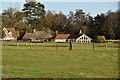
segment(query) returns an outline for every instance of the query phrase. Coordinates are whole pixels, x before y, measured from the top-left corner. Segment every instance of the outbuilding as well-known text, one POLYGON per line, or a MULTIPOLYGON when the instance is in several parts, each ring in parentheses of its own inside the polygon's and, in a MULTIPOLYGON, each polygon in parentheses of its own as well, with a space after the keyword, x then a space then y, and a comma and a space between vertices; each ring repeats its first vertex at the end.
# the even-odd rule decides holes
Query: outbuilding
POLYGON ((70 35, 71 34, 58 34, 55 38, 55 42, 67 42, 70 35))
POLYGON ((25 40, 29 40, 35 42, 35 41, 40 42, 47 41, 50 37, 51 39, 52 35, 44 31, 37 31, 33 33, 26 33, 23 37, 22 39, 25 40))

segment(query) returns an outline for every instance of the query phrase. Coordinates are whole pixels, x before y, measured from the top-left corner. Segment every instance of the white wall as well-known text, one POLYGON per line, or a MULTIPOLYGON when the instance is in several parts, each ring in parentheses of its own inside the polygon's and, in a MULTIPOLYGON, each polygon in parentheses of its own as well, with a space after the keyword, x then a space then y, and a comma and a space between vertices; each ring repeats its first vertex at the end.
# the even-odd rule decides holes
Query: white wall
POLYGON ((87 43, 91 43, 91 38, 90 38, 84 34, 75 40, 77 41, 75 42, 87 43))
POLYGON ((55 39, 55 42, 66 42, 66 39, 55 39))

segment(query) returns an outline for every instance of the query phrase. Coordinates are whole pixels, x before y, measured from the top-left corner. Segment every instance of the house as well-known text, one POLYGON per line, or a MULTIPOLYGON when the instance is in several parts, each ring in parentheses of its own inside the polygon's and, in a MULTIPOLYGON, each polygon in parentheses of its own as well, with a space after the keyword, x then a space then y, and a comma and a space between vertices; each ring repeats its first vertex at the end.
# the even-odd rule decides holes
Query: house
POLYGON ((85 43, 91 43, 92 39, 86 35, 84 34, 80 34, 80 35, 76 40, 76 42, 85 43))
POLYGON ((69 43, 71 40, 71 42, 75 42, 86 43, 91 43, 91 41, 92 39, 86 35, 84 34, 77 34, 79 35, 75 34, 71 34, 68 39, 69 43))
POLYGON ((69 38, 70 34, 58 34, 55 38, 55 42, 67 42, 68 38, 69 38))
POLYGON ((74 42, 87 43, 91 43, 91 41, 92 39, 86 35, 84 34, 58 34, 55 38, 55 42, 74 42))
POLYGON ((91 43, 92 39, 86 35, 82 33, 82 30, 80 30, 79 33, 75 34, 71 34, 68 39, 69 43, 71 40, 71 42, 75 42, 86 43, 91 43))
POLYGON ((40 42, 47 41, 50 37, 51 39, 52 35, 44 31, 35 31, 37 32, 30 33, 26 33, 23 37, 22 39, 25 40, 29 40, 34 42, 38 41, 36 42, 40 42))
POLYGON ((15 29, 16 28, 5 28, 4 26, 3 31, 3 35, 2 33, 3 37, 3 40, 11 40, 9 41, 13 40, 17 40, 17 35, 15 29))

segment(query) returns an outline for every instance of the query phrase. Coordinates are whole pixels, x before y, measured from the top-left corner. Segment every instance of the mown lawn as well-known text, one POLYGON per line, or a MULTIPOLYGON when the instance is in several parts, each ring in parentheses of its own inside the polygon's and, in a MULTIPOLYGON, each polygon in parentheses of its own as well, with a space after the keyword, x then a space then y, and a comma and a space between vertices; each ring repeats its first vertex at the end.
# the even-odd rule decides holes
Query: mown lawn
POLYGON ((73 50, 69 50, 69 43, 58 43, 60 44, 52 43, 26 43, 20 43, 19 42, 19 46, 16 46, 18 43, 3 43, 2 58, 2 76, 5 78, 48 78, 117 78, 118 76, 118 48, 116 47, 114 47, 119 45, 115 44, 114 45, 115 46, 108 47, 106 49, 105 44, 95 44, 95 50, 92 49, 93 44, 87 44, 73 43, 73 50), (31 47, 29 46, 32 45, 31 47), (58 46, 60 47, 55 47, 58 46))

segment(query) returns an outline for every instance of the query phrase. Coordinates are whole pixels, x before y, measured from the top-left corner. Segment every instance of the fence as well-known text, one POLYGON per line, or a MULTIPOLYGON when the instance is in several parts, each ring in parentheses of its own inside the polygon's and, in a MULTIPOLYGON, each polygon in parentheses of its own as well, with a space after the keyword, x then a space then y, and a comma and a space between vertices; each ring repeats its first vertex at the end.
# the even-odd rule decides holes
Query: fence
MULTIPOLYGON (((38 43, 26 42, 20 41, 22 42, 4 42, 2 43, 2 47, 3 49, 7 48, 12 49, 10 48, 15 49, 30 49, 31 50, 36 49, 40 49, 44 50, 48 49, 55 50, 65 49, 69 50, 70 48, 70 43, 66 42, 68 43, 60 43, 50 42, 38 43)), ((77 51, 77 49, 86 50, 88 49, 95 50, 98 48, 102 48, 100 49, 105 48, 119 48, 119 44, 109 42, 107 43, 83 43, 85 44, 81 43, 72 43, 71 46, 72 44, 72 49, 76 49, 77 51)))
POLYGON ((36 48, 37 49, 43 49, 44 50, 46 48, 50 48, 48 47, 52 48, 50 47, 57 49, 57 50, 61 47, 67 47, 69 50, 69 43, 62 43, 48 42, 40 43, 26 42, 4 42, 2 43, 3 45, 2 44, 3 49, 6 48, 10 47, 9 48, 11 47, 17 49, 22 48, 27 49, 31 49, 29 50, 34 49, 36 48))

